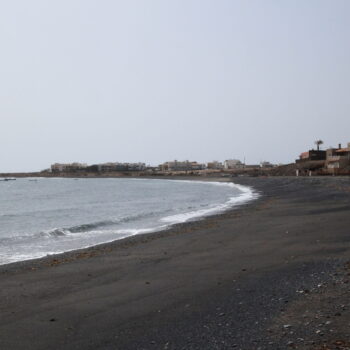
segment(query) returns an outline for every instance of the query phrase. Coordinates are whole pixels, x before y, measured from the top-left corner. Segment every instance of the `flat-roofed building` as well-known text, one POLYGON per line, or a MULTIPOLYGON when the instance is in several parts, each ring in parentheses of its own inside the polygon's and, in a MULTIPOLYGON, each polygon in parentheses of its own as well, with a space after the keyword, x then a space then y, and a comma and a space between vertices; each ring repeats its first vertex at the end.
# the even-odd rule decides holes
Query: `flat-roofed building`
POLYGON ((71 172, 78 171, 84 169, 86 169, 88 165, 85 163, 81 163, 76 162, 72 163, 56 163, 51 165, 51 171, 54 172, 71 172))
POLYGON ((326 151, 322 150, 313 150, 313 149, 306 152, 301 153, 298 160, 296 161, 297 163, 301 162, 314 161, 325 160, 326 158, 326 151))
POLYGON ((349 168, 350 164, 350 143, 348 143, 347 147, 343 148, 340 143, 338 147, 339 148, 333 148, 327 149, 326 154, 327 155, 326 160, 326 168, 332 172, 332 173, 339 172, 343 169, 349 168))
POLYGON ((244 167, 244 165, 240 160, 236 159, 229 159, 224 161, 224 169, 243 169, 244 167))
POLYGON ((142 162, 136 163, 129 163, 111 162, 107 162, 109 163, 105 163, 99 164, 97 165, 99 173, 100 172, 104 172, 123 171, 142 171, 146 169, 146 167, 145 163, 140 163, 142 162))
POLYGON ((197 162, 195 161, 187 161, 189 160, 183 161, 179 161, 175 160, 173 161, 165 162, 158 167, 160 167, 162 171, 187 171, 200 170, 205 169, 205 165, 197 162))
POLYGON ((217 161, 211 161, 213 162, 208 162, 207 165, 207 169, 223 169, 223 167, 224 167, 222 163, 217 161))

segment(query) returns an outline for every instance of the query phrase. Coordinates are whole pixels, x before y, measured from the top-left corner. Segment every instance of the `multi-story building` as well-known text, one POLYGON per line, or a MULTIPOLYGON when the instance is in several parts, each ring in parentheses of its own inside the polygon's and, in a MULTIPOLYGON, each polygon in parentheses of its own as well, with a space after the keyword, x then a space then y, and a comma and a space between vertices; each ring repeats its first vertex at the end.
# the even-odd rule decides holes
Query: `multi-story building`
POLYGON ((326 151, 322 150, 315 150, 313 149, 306 152, 301 153, 298 160, 296 160, 297 163, 311 161, 316 161, 325 160, 326 158, 326 151))
POLYGON ((99 172, 109 172, 116 171, 117 165, 117 163, 115 162, 106 162, 108 163, 97 164, 97 168, 99 172))
POLYGON ((126 163, 122 164, 125 165, 129 171, 144 171, 146 168, 146 164, 144 163, 138 162, 140 163, 126 163))
POLYGON ((104 172, 123 171, 142 171, 146 169, 146 167, 145 163, 127 163, 111 162, 107 162, 109 163, 98 164, 97 167, 99 172, 104 172))
POLYGON ((350 144, 349 142, 346 148, 342 148, 340 143, 338 148, 337 149, 333 148, 328 149, 326 152, 326 167, 328 171, 329 169, 331 173, 341 172, 341 170, 350 167, 350 144))
POLYGON ((240 160, 234 159, 224 160, 224 169, 243 169, 244 167, 244 162, 243 164, 240 160))
POLYGON ((57 173, 58 172, 75 172, 79 171, 96 172, 106 172, 129 171, 142 171, 146 169, 145 163, 126 163, 110 162, 106 162, 108 163, 97 164, 89 166, 84 163, 56 163, 51 165, 51 172, 57 173))
POLYGON ((350 174, 350 143, 348 143, 347 147, 343 148, 340 143, 337 148, 330 148, 325 151, 321 150, 311 150, 307 152, 302 153, 296 161, 297 165, 296 172, 297 176, 301 175, 324 174, 350 174))
POLYGON ((208 162, 207 165, 207 169, 214 169, 219 170, 224 168, 222 167, 224 167, 222 163, 217 161, 211 161, 213 162, 208 162))
POLYGON ((56 163, 51 165, 51 171, 54 172, 73 172, 88 168, 86 163, 81 163, 75 162, 73 163, 56 163))
POLYGON ((174 160, 175 161, 170 161, 162 164, 158 167, 163 171, 187 171, 200 170, 205 169, 205 165, 194 161, 187 161, 189 160, 184 161, 180 161, 174 160))

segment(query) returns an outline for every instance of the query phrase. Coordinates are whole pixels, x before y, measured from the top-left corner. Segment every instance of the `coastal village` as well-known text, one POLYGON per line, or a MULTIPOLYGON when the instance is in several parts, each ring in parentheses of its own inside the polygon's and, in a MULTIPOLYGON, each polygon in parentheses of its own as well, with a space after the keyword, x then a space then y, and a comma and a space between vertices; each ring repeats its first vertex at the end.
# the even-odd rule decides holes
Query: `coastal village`
POLYGON ((47 169, 34 173, 4 173, 0 174, 1 177, 12 176, 16 177, 27 176, 45 176, 49 177, 60 176, 75 177, 73 176, 85 177, 106 176, 104 177, 125 176, 167 176, 186 175, 209 176, 301 176, 333 176, 350 175, 350 142, 344 147, 341 143, 336 147, 330 147, 326 149, 321 149, 322 139, 315 141, 316 147, 303 152, 298 157, 294 162, 287 164, 275 164, 268 161, 262 161, 258 164, 250 164, 238 159, 227 159, 222 162, 215 160, 210 162, 204 163, 186 160, 182 161, 174 160, 165 162, 156 166, 147 165, 143 162, 132 163, 124 162, 110 162, 90 165, 85 163, 76 162, 70 163, 54 163, 47 169))
POLYGON ((54 174, 67 173, 102 173, 125 172, 140 172, 152 174, 165 174, 178 173, 197 174, 214 172, 250 170, 272 168, 277 166, 265 161, 258 164, 249 165, 244 163, 237 159, 228 159, 223 162, 215 161, 204 163, 200 163, 196 161, 188 161, 190 160, 180 161, 176 160, 172 161, 168 161, 157 166, 149 166, 144 163, 127 163, 111 162, 99 164, 89 165, 85 163, 80 163, 76 162, 72 163, 56 163, 51 165, 50 169, 43 171, 54 174))
POLYGON ((296 175, 310 175, 308 176, 317 175, 350 175, 350 141, 345 148, 340 143, 337 148, 329 148, 325 150, 320 150, 320 146, 323 142, 320 140, 315 142, 317 146, 316 150, 313 149, 306 152, 301 153, 300 157, 296 161, 296 175))
POLYGON ((202 163, 187 160, 183 161, 174 160, 165 162, 157 166, 149 166, 142 162, 136 163, 130 163, 110 162, 106 163, 89 165, 84 163, 69 163, 65 164, 59 163, 52 164, 49 169, 42 171, 53 175, 72 174, 110 174, 121 173, 125 174, 136 173, 142 175, 177 175, 181 174, 192 175, 207 175, 220 173, 224 175, 241 176, 245 175, 250 176, 268 175, 275 176, 306 176, 329 175, 350 175, 350 141, 344 148, 340 143, 338 147, 321 150, 322 140, 315 141, 316 149, 312 149, 302 152, 294 162, 289 164, 274 164, 267 161, 263 161, 258 164, 247 164, 238 159, 228 159, 222 162, 216 160, 206 163, 202 163))

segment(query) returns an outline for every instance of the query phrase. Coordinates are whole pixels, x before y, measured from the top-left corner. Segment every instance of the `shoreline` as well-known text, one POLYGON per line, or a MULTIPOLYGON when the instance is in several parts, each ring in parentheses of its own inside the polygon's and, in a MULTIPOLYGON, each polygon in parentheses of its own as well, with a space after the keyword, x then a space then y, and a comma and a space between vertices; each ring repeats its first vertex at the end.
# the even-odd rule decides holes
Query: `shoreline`
MULTIPOLYGON (((3 269, 4 270, 23 268, 28 268, 24 265, 31 264, 36 265, 45 264, 49 264, 53 262, 58 263, 58 261, 72 261, 76 256, 80 257, 85 254, 89 255, 89 253, 107 249, 110 245, 114 245, 120 242, 121 244, 125 242, 127 244, 132 242, 139 237, 141 238, 150 235, 156 235, 165 234, 169 231, 182 229, 186 229, 186 226, 190 226, 207 219, 213 217, 220 219, 220 216, 232 210, 236 210, 242 206, 247 205, 258 200, 261 194, 255 191, 252 187, 244 186, 244 187, 249 189, 252 197, 239 203, 222 210, 215 208, 212 214, 206 214, 193 217, 183 222, 169 224, 168 226, 163 229, 143 233, 139 233, 127 237, 80 248, 80 249, 69 250, 55 254, 50 254, 45 256, 29 259, 16 261, 4 264, 0 264, 0 275, 3 269)), ((161 180, 176 181, 214 182, 215 183, 235 183, 231 180, 226 178, 207 178, 199 180, 199 179, 191 177, 175 178, 169 177, 171 178, 161 178, 161 180)), ((137 177, 136 180, 149 179, 155 179, 153 178, 137 177)))
POLYGON ((0 322, 0 348, 20 350, 63 349, 243 349, 348 349, 350 342, 348 326, 350 319, 350 302, 348 286, 350 248, 349 244, 350 178, 233 178, 233 182, 254 187, 263 194, 259 199, 221 214, 207 217, 202 220, 177 225, 166 231, 135 236, 58 256, 0 266, 0 308, 2 315, 0 322))
MULTIPOLYGON (((85 250, 111 243, 135 236, 141 235, 145 235, 167 231, 174 227, 174 226, 202 220, 213 215, 219 215, 240 206, 255 200, 260 196, 252 187, 238 185, 226 178, 213 178, 203 179, 204 181, 194 178, 174 179, 170 178, 168 179, 159 179, 161 180, 205 183, 210 182, 215 184, 224 183, 229 186, 231 183, 243 193, 240 196, 234 199, 230 205, 229 203, 232 199, 232 198, 227 202, 221 204, 216 207, 205 210, 198 209, 198 210, 181 214, 186 216, 192 214, 189 218, 179 222, 171 222, 168 224, 164 224, 164 228, 156 227, 153 229, 141 228, 140 231, 149 231, 147 232, 133 234, 127 237, 112 240, 92 245, 65 251, 27 259, 15 261, 3 264, 0 264, 0 271, 2 266, 6 266, 18 263, 22 263, 29 262, 33 260, 51 259, 60 258, 60 255, 71 253, 82 252, 85 250), (250 194, 249 198, 244 198, 246 193, 250 194)), ((135 180, 143 180, 144 178, 135 178, 135 180)), ((155 178, 146 178, 148 180, 152 180, 155 178)))

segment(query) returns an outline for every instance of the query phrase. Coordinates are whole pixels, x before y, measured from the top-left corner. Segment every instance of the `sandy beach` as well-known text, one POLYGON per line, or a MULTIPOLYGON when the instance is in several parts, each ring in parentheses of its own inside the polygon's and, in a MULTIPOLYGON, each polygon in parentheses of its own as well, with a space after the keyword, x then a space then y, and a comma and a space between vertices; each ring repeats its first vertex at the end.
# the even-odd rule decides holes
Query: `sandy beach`
POLYGON ((349 291, 350 267, 350 178, 254 178, 238 177, 232 179, 235 183, 251 186, 262 195, 256 201, 200 221, 178 225, 166 231, 137 236, 87 249, 36 260, 0 266, 0 350, 85 349, 286 349, 350 349, 350 295, 349 291))

